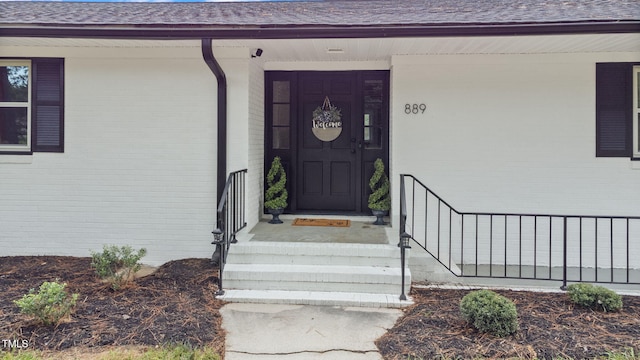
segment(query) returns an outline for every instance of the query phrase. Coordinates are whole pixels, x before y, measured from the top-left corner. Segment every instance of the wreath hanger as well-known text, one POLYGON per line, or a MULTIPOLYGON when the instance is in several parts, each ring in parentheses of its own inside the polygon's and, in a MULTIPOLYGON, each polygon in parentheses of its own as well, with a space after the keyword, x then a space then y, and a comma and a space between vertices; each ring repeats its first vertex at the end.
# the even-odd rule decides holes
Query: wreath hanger
POLYGON ((322 110, 325 111, 330 111, 332 106, 331 105, 330 101, 328 97, 329 96, 325 96, 325 98, 322 106, 322 110))

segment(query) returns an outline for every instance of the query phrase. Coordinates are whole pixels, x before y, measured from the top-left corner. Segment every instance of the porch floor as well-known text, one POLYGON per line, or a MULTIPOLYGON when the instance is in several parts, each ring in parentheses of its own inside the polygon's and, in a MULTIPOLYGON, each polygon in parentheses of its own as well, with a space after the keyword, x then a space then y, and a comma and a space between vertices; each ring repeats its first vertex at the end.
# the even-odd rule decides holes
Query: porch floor
POLYGON ((385 226, 371 225, 376 218, 364 216, 360 217, 346 216, 342 217, 338 216, 284 215, 280 217, 284 224, 269 224, 267 219, 263 219, 248 233, 253 234, 251 241, 290 242, 337 243, 378 244, 388 244, 387 231, 390 225, 385 226), (305 226, 295 226, 291 224, 295 218, 313 218, 322 218, 345 219, 351 220, 351 225, 347 227, 305 226))

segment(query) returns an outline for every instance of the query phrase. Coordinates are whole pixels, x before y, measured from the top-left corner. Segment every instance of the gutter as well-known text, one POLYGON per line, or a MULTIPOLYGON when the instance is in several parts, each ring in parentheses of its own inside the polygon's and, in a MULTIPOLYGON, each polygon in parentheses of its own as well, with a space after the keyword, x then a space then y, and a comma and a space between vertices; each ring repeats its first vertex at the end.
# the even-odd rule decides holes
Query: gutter
POLYGON ((213 53, 212 42, 212 38, 202 38, 202 52, 204 60, 215 76, 217 80, 217 171, 217 185, 216 204, 220 203, 226 182, 227 132, 227 86, 226 75, 217 61, 213 53))
POLYGON ((221 26, 198 27, 183 24, 169 25, 126 26, 118 25, 69 25, 47 24, 40 25, 0 24, 0 36, 27 37, 94 38, 127 39, 164 39, 168 40, 189 39, 296 39, 319 38, 375 38, 398 37, 441 37, 464 36, 504 36, 527 35, 587 34, 640 33, 640 20, 628 21, 598 21, 576 22, 539 23, 467 24, 411 25, 357 26, 306 25, 219 27, 221 26))

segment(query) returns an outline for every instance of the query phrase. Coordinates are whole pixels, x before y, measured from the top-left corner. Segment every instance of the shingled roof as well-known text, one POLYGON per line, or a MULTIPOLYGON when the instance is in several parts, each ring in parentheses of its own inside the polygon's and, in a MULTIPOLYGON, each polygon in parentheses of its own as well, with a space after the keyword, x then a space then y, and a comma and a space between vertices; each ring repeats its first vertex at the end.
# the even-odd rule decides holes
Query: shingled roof
MULTIPOLYGON (((0 1, 0 35, 29 36, 27 29, 35 30, 69 28, 115 29, 119 31, 149 29, 191 30, 193 36, 202 31, 217 31, 216 35, 236 33, 240 37, 249 34, 238 30, 260 30, 255 36, 270 37, 274 29, 313 29, 326 31, 338 28, 381 30, 399 29, 488 28, 508 27, 571 26, 598 25, 616 26, 616 32, 640 32, 640 1, 634 0, 402 0, 331 0, 327 1, 270 2, 132 3, 33 2, 11 1, 0 1)), ((302 35, 289 34, 290 38, 302 35)))

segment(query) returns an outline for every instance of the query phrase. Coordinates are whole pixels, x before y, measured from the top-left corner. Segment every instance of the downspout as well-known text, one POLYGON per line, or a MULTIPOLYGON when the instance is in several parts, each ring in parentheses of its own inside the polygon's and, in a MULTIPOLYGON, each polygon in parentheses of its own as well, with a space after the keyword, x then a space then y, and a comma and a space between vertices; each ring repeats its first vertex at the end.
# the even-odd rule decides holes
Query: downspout
POLYGON ((223 190, 224 190, 226 179, 227 135, 227 83, 225 74, 215 57, 213 53, 211 38, 202 38, 202 52, 204 60, 215 76, 217 80, 217 171, 217 193, 216 197, 217 201, 216 206, 220 203, 223 190))

